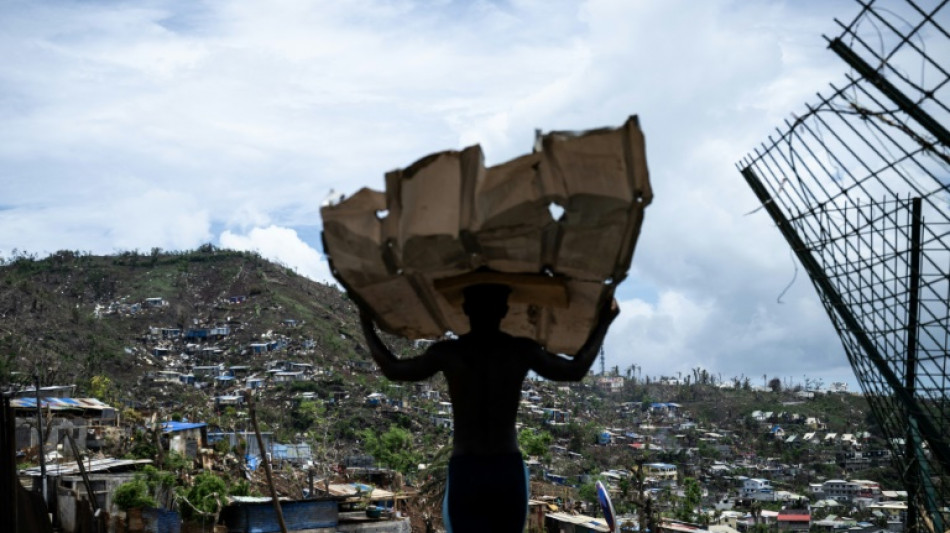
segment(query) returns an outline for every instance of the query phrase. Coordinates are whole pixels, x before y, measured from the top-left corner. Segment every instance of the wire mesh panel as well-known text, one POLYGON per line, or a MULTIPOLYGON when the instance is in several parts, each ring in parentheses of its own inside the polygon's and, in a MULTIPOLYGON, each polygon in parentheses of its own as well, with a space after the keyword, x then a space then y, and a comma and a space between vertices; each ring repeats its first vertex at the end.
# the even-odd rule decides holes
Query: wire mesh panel
POLYGON ((950 135, 944 125, 950 123, 950 76, 946 70, 950 55, 950 11, 946 1, 925 6, 910 1, 866 3, 859 1, 859 13, 850 23, 840 23, 842 34, 829 40, 829 48, 851 68, 845 83, 830 89, 739 163, 740 170, 807 270, 835 326, 863 390, 896 457, 911 499, 907 520, 911 526, 942 532, 947 528, 950 485, 948 442, 950 435, 950 407, 948 403, 950 358, 950 135))

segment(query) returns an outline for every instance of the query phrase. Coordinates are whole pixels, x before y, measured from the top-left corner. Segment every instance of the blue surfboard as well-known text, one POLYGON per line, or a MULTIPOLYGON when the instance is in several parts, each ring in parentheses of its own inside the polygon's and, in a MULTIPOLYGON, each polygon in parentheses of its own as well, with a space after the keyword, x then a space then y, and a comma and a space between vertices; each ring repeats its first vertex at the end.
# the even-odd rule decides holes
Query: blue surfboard
POLYGON ((606 487, 598 480, 595 485, 598 500, 602 509, 610 531, 615 533, 616 529, 615 512, 606 487))

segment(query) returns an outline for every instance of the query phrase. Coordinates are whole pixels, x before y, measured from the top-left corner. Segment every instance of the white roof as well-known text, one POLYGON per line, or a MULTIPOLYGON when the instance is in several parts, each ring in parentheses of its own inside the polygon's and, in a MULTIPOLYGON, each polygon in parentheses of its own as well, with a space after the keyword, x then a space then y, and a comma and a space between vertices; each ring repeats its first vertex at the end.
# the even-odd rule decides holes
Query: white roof
POLYGON ((577 525, 581 525, 590 530, 600 532, 609 533, 610 529, 605 521, 601 519, 579 514, 575 515, 561 512, 555 512, 553 513, 547 513, 546 516, 558 521, 577 525))

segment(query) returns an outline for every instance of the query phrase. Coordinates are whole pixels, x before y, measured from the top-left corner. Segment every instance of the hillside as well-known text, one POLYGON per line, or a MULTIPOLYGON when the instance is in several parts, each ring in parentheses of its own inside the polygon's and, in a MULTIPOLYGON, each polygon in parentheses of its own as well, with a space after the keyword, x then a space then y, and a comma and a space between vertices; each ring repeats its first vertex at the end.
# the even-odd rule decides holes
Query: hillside
POLYGON ((215 357, 226 364, 246 364, 247 346, 278 330, 292 343, 312 341, 303 355, 312 363, 354 358, 358 343, 352 339, 358 330, 352 305, 338 289, 312 281, 255 254, 206 248, 180 254, 127 252, 116 256, 96 256, 64 251, 42 260, 21 257, 0 268, 0 380, 8 381, 12 372, 39 376, 42 386, 75 382, 82 387, 95 375, 108 375, 120 390, 130 389, 142 374, 159 366, 160 360, 148 351, 150 328, 177 328, 184 332, 191 328, 229 327, 231 333, 215 344, 223 351, 215 357), (161 299, 158 305, 149 305, 148 300, 161 299))
MULTIPOLYGON (((252 386, 261 426, 279 443, 301 443, 311 447, 317 470, 328 474, 348 457, 373 454, 378 462, 404 472, 410 482, 419 463, 439 462, 450 435, 446 388, 440 376, 416 385, 391 384, 376 371, 363 346, 355 308, 337 288, 310 280, 253 253, 204 248, 184 253, 124 253, 107 257, 64 251, 43 259, 19 257, 0 266, 0 388, 7 391, 28 388, 36 375, 42 386, 75 385, 74 397, 96 397, 120 409, 124 433, 103 445, 102 454, 153 458, 156 449, 138 436, 148 419, 206 421, 211 432, 247 431, 249 418, 240 391, 252 386)), ((855 445, 825 437, 829 433, 861 435, 862 450, 883 450, 887 445, 879 438, 864 398, 853 394, 802 394, 800 390, 764 391, 747 386, 725 389, 697 368, 695 380, 675 383, 657 378, 591 374, 578 384, 528 380, 518 422, 545 437, 544 472, 571 477, 623 468, 648 458, 681 465, 683 474, 705 479, 713 460, 731 461, 747 475, 763 475, 778 462, 791 466, 785 482, 798 491, 811 480, 843 475, 855 445), (777 425, 788 435, 803 436, 820 429, 808 444, 776 438, 777 425), (606 428, 614 435, 607 444, 597 442, 606 428), (820 418, 820 427, 806 424, 807 418, 820 418)), ((303 471, 286 470, 286 493, 299 496, 303 471)), ((385 341, 401 356, 416 353, 411 342, 387 336, 385 341)), ((893 473, 874 471, 861 474, 889 482, 893 473)), ((229 457, 234 451, 226 446, 219 451, 229 457)))
MULTIPOLYGON (((179 253, 148 253, 126 252, 109 257, 62 251, 42 260, 21 256, 0 266, 0 384, 29 386, 37 375, 42 386, 76 384, 80 395, 89 393, 93 376, 110 378, 112 399, 122 404, 148 402, 147 390, 160 397, 165 387, 143 387, 156 372, 176 368, 184 372, 198 365, 249 366, 249 374, 265 369, 267 364, 278 359, 290 359, 322 369, 360 367, 370 360, 364 351, 355 308, 338 288, 313 281, 253 253, 222 250, 207 245, 197 250, 179 253), (184 339, 189 330, 211 330, 226 327, 227 334, 210 338, 184 339), (252 344, 278 343, 281 349, 253 354, 252 344), (164 340, 162 330, 179 330, 181 337, 164 340), (190 357, 182 353, 190 343, 199 348, 190 357)), ((699 423, 720 426, 734 423, 754 410, 800 412, 804 415, 821 417, 838 432, 870 423, 866 404, 860 396, 831 396, 806 403, 793 394, 736 389, 721 389, 702 382, 698 373, 692 386, 666 386, 654 379, 628 380, 621 394, 603 395, 605 417, 623 402, 677 401, 685 406, 699 423)), ((375 373, 327 373, 319 382, 353 394, 390 386, 375 373)), ((387 336, 395 352, 412 353, 411 343, 387 336)), ((297 383, 297 390, 316 388, 297 383)), ((590 388, 593 394, 602 395, 597 388, 590 388)))

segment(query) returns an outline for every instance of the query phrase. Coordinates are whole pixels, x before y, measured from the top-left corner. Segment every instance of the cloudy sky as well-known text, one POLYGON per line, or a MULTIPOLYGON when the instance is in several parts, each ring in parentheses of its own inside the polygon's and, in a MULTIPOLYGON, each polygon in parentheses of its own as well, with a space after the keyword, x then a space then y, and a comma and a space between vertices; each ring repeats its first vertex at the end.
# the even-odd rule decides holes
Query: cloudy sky
POLYGON ((330 279, 319 241, 319 206, 332 191, 351 193, 363 186, 383 189, 383 174, 432 152, 480 143, 491 165, 530 151, 535 129, 582 129, 617 125, 636 113, 645 132, 655 202, 649 207, 631 275, 617 291, 622 310, 606 341, 606 366, 640 366, 644 375, 675 375, 700 366, 725 379, 745 375, 761 386, 764 376, 856 383, 838 340, 810 284, 766 214, 760 210, 734 163, 847 71, 822 38, 839 34, 834 18, 849 22, 857 13, 857 3, 802 0, 744 2, 719 0, 465 1, 357 0, 345 2, 47 1, 4 0, 0 12, 0 257, 26 251, 42 256, 62 248, 103 254, 135 249, 189 250, 209 241, 221 247, 255 250, 317 280, 330 279))

